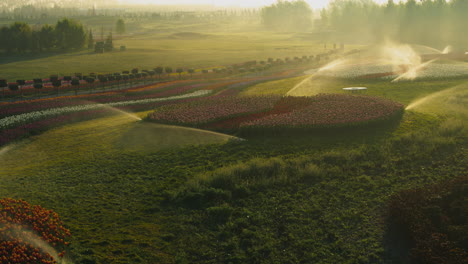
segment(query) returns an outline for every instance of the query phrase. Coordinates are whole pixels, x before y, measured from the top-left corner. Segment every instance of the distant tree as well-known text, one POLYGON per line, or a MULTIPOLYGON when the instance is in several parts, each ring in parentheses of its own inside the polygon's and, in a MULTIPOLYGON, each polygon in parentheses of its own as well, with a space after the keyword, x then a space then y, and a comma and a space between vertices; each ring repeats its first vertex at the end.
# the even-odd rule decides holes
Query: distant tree
POLYGON ((170 75, 173 71, 172 67, 165 67, 165 73, 169 75, 170 75))
POLYGON ((261 16, 263 24, 268 28, 278 30, 289 30, 300 31, 310 29, 312 22, 312 11, 310 7, 304 0, 286 1, 278 0, 276 3, 269 6, 263 7, 261 10, 261 16))
POLYGON ((179 75, 179 79, 181 79, 181 75, 184 71, 184 69, 182 68, 177 68, 176 71, 179 75))
POLYGON ((123 74, 122 76, 122 80, 124 80, 124 82, 126 85, 129 79, 129 75, 127 74, 123 74))
POLYGON ((124 34, 126 32, 126 28, 124 20, 121 18, 119 18, 116 23, 116 33, 119 34, 124 34))
POLYGON ((34 88, 39 90, 43 88, 43 84, 41 83, 34 83, 33 86, 34 88))
POLYGON ((40 32, 38 31, 32 31, 31 34, 31 39, 30 48, 33 53, 37 53, 41 51, 42 49, 40 39, 40 32))
POLYGON ((120 82, 123 78, 123 76, 119 73, 118 75, 114 74, 114 77, 117 82, 118 90, 120 87, 120 82))
POLYGON ((2 97, 4 97, 5 89, 8 85, 7 80, 3 79, 0 79, 0 87, 2 90, 2 97))
POLYGON ((8 87, 11 91, 17 91, 19 88, 17 83, 10 83, 9 82, 8 87))
POLYGON ((12 42, 9 42, 9 46, 10 45, 14 44, 14 47, 10 46, 7 49, 13 50, 15 48, 19 52, 24 52, 30 49, 31 40, 32 36, 32 31, 29 25, 25 23, 21 22, 16 22, 10 26, 9 34, 10 33, 9 37, 10 37, 12 42))
POLYGON ((53 81, 52 80, 52 84, 56 89, 56 93, 58 97, 59 94, 59 89, 62 85, 62 80, 58 79, 57 79, 53 81))
POLYGON ((54 30, 55 29, 51 26, 46 24, 47 25, 42 26, 42 27, 39 33, 40 46, 41 50, 49 50, 55 47, 57 40, 54 30))
POLYGON ((55 29, 55 33, 57 37, 57 43, 60 48, 65 50, 68 49, 78 49, 83 47, 86 39, 86 35, 83 26, 79 23, 75 21, 65 18, 57 22, 55 29))
POLYGON ((26 81, 22 79, 21 80, 17 80, 16 83, 17 83, 19 88, 21 92, 21 95, 23 95, 23 89, 22 89, 23 87, 26 83, 26 81))
POLYGON ((192 79, 193 75, 194 71, 195 73, 195 69, 194 68, 190 68, 189 70, 188 68, 188 73, 190 73, 190 76, 192 79))
POLYGON ((71 85, 74 87, 75 95, 77 95, 80 83, 80 79, 76 77, 71 80, 71 85))
POLYGON ((154 81, 154 77, 153 77, 156 73, 153 69, 152 71, 148 71, 148 73, 150 76, 152 80, 153 81, 154 81))
POLYGON ((113 41, 113 37, 112 32, 109 32, 109 35, 108 35, 104 44, 104 50, 108 52, 112 51, 114 48, 113 41))
POLYGON ((85 79, 88 84, 89 85, 91 86, 91 90, 93 90, 93 83, 95 82, 95 78, 91 77, 88 77, 85 79))
POLYGON ((161 74, 165 73, 164 72, 164 71, 163 67, 156 67, 155 69, 154 67, 154 71, 157 72, 155 73, 159 75, 159 79, 161 79, 161 74))
POLYGON ((105 90, 105 85, 108 81, 108 80, 107 76, 103 75, 98 75, 98 79, 99 81, 102 85, 103 90, 105 90))
POLYGON ((93 49, 95 44, 94 43, 94 39, 92 30, 89 30, 88 32, 87 41, 87 45, 88 49, 93 49))

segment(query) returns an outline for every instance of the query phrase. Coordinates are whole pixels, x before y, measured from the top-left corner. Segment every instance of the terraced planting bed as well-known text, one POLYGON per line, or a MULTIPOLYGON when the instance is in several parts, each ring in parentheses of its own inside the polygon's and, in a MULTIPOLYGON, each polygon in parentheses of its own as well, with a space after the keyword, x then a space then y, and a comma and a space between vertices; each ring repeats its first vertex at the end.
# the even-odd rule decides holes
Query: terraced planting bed
POLYGON ((197 127, 223 131, 239 132, 243 134, 255 131, 259 132, 271 130, 277 131, 282 130, 291 132, 293 130, 327 128, 342 128, 374 123, 381 121, 389 121, 402 115, 404 105, 383 98, 367 96, 359 96, 340 94, 321 94, 316 96, 308 97, 255 96, 249 97, 215 97, 202 99, 195 102, 185 103, 163 107, 148 116, 148 120, 156 122, 197 127))

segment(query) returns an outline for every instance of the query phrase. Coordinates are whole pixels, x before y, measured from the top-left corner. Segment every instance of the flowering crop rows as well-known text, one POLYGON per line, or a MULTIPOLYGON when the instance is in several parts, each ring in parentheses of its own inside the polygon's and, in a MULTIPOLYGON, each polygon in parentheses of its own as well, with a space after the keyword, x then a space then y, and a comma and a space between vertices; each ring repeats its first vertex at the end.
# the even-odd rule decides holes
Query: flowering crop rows
POLYGON ((363 123, 373 120, 390 118, 396 113, 402 110, 403 105, 387 100, 365 96, 340 95, 336 94, 324 94, 309 98, 309 103, 306 107, 297 109, 287 113, 268 115, 262 118, 240 124, 241 128, 263 128, 267 127, 271 128, 280 127, 294 128, 309 127, 326 127, 352 124, 363 123))
POLYGON ((104 104, 91 104, 74 106, 68 107, 56 108, 32 112, 16 115, 10 116, 0 119, 0 129, 4 129, 19 125, 28 123, 45 117, 52 116, 56 116, 68 113, 74 112, 91 110, 101 108, 106 106, 111 107, 118 107, 131 105, 138 104, 144 104, 169 100, 175 100, 206 95, 212 91, 200 90, 192 93, 176 96, 161 98, 144 99, 140 100, 134 100, 119 102, 104 104))
POLYGON ((272 108, 279 97, 275 96, 268 97, 252 97, 248 98, 238 97, 217 97, 207 98, 201 101, 164 107, 149 116, 150 121, 151 120, 168 123, 179 124, 187 124, 195 126, 243 114, 259 112, 268 110, 272 108))
POLYGON ((290 70, 266 76, 262 76, 225 80, 227 79, 217 79, 200 81, 176 80, 162 83, 143 85, 122 90, 103 92, 96 94, 85 94, 37 99, 24 101, 0 103, 0 146, 22 138, 40 133, 54 127, 79 121, 102 117, 115 113, 112 108, 134 111, 141 111, 157 108, 166 105, 191 103, 198 105, 204 104, 205 100, 203 96, 214 93, 210 98, 211 102, 220 101, 223 105, 231 100, 231 108, 224 108, 219 105, 215 106, 224 111, 219 111, 209 105, 205 110, 212 114, 204 119, 199 117, 204 113, 199 113, 198 122, 206 122, 219 121, 227 116, 233 117, 250 113, 256 113, 269 110, 274 104, 273 99, 267 99, 253 100, 247 103, 237 99, 237 105, 232 97, 237 94, 244 88, 260 82, 276 79, 297 73, 297 70, 290 70))
POLYGON ((197 84, 179 87, 173 87, 173 83, 164 83, 166 84, 155 85, 151 85, 151 93, 145 94, 147 92, 136 92, 132 89, 127 91, 114 91, 97 94, 92 94, 73 96, 59 97, 33 100, 20 102, 0 104, 0 118, 23 113, 48 109, 84 105, 94 103, 108 103, 133 100, 139 100, 171 96, 185 93, 203 85, 204 84, 197 84))
MULTIPOLYGON (((354 64, 352 65, 342 65, 332 69, 320 71, 316 75, 322 76, 347 79, 362 78, 376 78, 393 79, 406 71, 404 67, 396 69, 391 65, 375 64, 354 64)), ((438 79, 452 77, 468 76, 468 64, 461 64, 463 63, 455 64, 435 63, 431 63, 423 67, 416 69, 416 80, 421 79, 438 79)))
POLYGON ((373 121, 390 119, 403 110, 403 105, 385 99, 367 96, 360 96, 337 94, 322 94, 314 97, 285 97, 281 98, 276 96, 266 97, 236 97, 204 98, 199 101, 184 104, 180 104, 164 107, 149 116, 150 120, 166 123, 179 124, 225 131, 240 129, 301 128, 331 127, 352 125, 365 123, 373 121))

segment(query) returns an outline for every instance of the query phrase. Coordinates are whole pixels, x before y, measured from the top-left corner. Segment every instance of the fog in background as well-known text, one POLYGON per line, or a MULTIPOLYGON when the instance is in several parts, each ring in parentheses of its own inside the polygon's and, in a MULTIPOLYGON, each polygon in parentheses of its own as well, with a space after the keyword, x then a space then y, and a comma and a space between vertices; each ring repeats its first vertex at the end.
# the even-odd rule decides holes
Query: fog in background
MULTIPOLYGON (((468 50, 468 38, 466 34, 468 26, 468 0, 410 0, 406 1, 382 0, 375 1, 369 0, 324 0, 319 3, 329 3, 324 9, 314 9, 308 4, 312 1, 296 0, 294 1, 279 1, 269 5, 256 8, 236 9, 243 10, 238 19, 243 19, 246 15, 257 19, 258 23, 263 25, 266 30, 307 32, 318 33, 319 37, 327 41, 362 44, 383 42, 388 40, 405 43, 417 43, 442 49, 448 45, 453 46, 455 51, 463 51, 468 50)), ((161 12, 191 12, 184 16, 201 17, 215 17, 221 19, 234 15, 235 8, 210 5, 194 5, 190 6, 162 5, 123 7, 121 1, 115 0, 1 0, 0 7, 3 27, 15 21, 31 21, 35 19, 53 16, 58 18, 96 15, 105 16, 142 16, 161 17, 161 12), (194 12, 217 12, 212 14, 203 13, 198 14, 194 12)), ((189 1, 188 2, 206 4, 210 1, 189 1)), ((271 1, 250 1, 254 3, 271 3, 271 1)), ((171 1, 148 1, 154 3, 168 3, 171 1)), ((218 1, 217 3, 230 3, 233 1, 218 1)), ((162 17, 171 17, 166 14, 162 17)))

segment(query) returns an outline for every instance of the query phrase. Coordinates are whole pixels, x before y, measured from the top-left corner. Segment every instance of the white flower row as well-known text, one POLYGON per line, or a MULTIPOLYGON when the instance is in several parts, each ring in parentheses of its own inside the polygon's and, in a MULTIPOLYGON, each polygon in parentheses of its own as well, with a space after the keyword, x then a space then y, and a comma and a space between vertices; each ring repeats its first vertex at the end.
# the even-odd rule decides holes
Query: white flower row
POLYGON ((446 64, 436 63, 432 63, 425 67, 419 71, 418 72, 418 77, 416 78, 435 78, 454 77, 468 75, 468 63, 446 64))
POLYGON ((116 107, 157 102, 163 101, 184 99, 189 98, 202 96, 207 95, 212 92, 209 90, 199 90, 194 92, 187 94, 162 98, 156 98, 118 102, 103 104, 91 104, 75 106, 67 107, 56 108, 38 111, 15 115, 7 117, 0 119, 0 129, 4 129, 22 124, 24 124, 49 116, 57 116, 59 115, 73 112, 90 110, 107 107, 116 107))
POLYGON ((365 75, 373 74, 386 73, 393 72, 393 68, 391 65, 373 64, 356 64, 352 65, 348 64, 349 65, 339 65, 336 67, 317 71, 317 76, 323 76, 341 78, 354 78, 365 75))
MULTIPOLYGON (((369 75, 383 73, 402 72, 409 69, 402 67, 393 67, 392 65, 376 64, 357 64, 353 65, 340 65, 336 67, 315 72, 316 76, 323 76, 339 78, 354 78, 369 75)), ((468 64, 466 63, 448 64, 435 62, 437 63, 431 63, 423 67, 419 68, 416 67, 416 79, 437 78, 468 76, 468 64)), ((394 75, 384 76, 385 79, 395 79, 399 74, 392 74, 394 75)))

